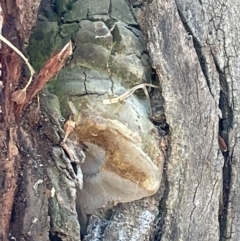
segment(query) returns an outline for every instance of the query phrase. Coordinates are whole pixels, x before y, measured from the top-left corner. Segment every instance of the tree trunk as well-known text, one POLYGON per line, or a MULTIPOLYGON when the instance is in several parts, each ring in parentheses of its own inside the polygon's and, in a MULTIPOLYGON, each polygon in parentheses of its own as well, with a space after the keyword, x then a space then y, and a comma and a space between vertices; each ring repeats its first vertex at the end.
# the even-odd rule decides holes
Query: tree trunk
MULTIPOLYGON (((1 194, 0 205, 1 209, 0 224, 0 240, 8 240, 9 232, 12 233, 9 229, 9 225, 12 214, 14 198, 16 191, 19 175, 24 171, 21 170, 26 163, 20 153, 19 149, 20 145, 19 137, 20 119, 14 115, 14 103, 11 99, 11 95, 17 85, 21 85, 22 79, 21 71, 22 65, 19 56, 6 45, 1 42, 1 66, 0 109, 0 134, 0 147, 1 151, 0 156, 1 163, 0 167, 1 185, 1 194)), ((35 23, 38 6, 40 1, 27 1, 23 2, 7 1, 2 0, 0 5, 1 9, 1 27, 0 32, 4 34, 6 38, 10 40, 14 44, 22 50, 24 41, 27 41, 32 27, 35 23)), ((25 180, 31 176, 29 175, 25 180)))
POLYGON ((238 210, 237 206, 238 194, 237 174, 239 153, 238 148, 237 134, 239 129, 239 115, 238 111, 239 101, 239 83, 238 59, 239 47, 237 23, 239 19, 236 6, 233 2, 175 1, 154 1, 145 8, 146 30, 148 38, 148 47, 153 66, 156 70, 162 86, 165 103, 165 112, 167 120, 171 128, 171 153, 168 160, 167 176, 168 184, 168 194, 165 201, 165 211, 162 240, 239 240, 239 235, 237 230, 238 210), (228 145, 228 151, 223 153, 225 158, 218 149, 218 135, 222 136, 228 145))
MULTIPOLYGON (((239 240, 238 191, 239 146, 238 141, 239 123, 239 78, 238 3, 230 0, 226 2, 177 0, 127 1, 122 0, 100 1, 63 1, 57 0, 53 3, 47 0, 42 0, 37 20, 37 13, 40 1, 15 2, 1 0, 3 23, 2 34, 25 54, 24 43, 29 43, 27 50, 31 63, 37 71, 44 68, 44 62, 52 58, 52 54, 61 49, 70 39, 74 43, 73 55, 56 77, 39 93, 39 97, 26 104, 18 117, 19 109, 10 98, 14 91, 22 88, 29 75, 18 55, 5 44, 1 43, 2 87, 0 85, 0 161, 1 199, 0 240, 82 240, 86 241, 101 240, 192 240, 239 240), (148 99, 139 90, 133 94, 135 85, 151 92, 150 111, 148 99), (110 100, 126 91, 130 96, 110 100)), ((37 77, 30 87, 27 96, 38 83, 37 77)))

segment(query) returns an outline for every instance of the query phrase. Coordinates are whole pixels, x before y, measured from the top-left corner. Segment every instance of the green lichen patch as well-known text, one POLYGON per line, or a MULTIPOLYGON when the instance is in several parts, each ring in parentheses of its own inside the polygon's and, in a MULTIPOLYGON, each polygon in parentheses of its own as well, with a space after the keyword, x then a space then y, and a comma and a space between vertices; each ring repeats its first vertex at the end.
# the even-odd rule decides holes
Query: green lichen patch
POLYGON ((56 9, 59 15, 63 14, 65 12, 69 11, 71 8, 73 4, 74 3, 78 0, 56 0, 55 3, 56 5, 56 9))
POLYGON ((42 22, 38 22, 37 26, 34 30, 29 40, 29 45, 27 49, 28 53, 30 57, 30 61, 35 70, 38 71, 48 59, 51 55, 54 52, 62 48, 69 40, 69 38, 64 39, 60 38, 58 34, 59 30, 59 27, 57 22, 50 22, 44 21, 42 22))
POLYGON ((97 0, 99 1, 93 0, 88 0, 89 2, 89 16, 96 15, 96 14, 107 15, 109 10, 110 0, 97 0))
POLYGON ((84 43, 91 43, 104 46, 108 49, 111 49, 113 44, 112 37, 112 36, 107 26, 102 21, 92 22, 88 20, 84 20, 80 22, 80 27, 82 28, 78 31, 74 40, 76 46, 78 46, 84 43))
POLYGON ((124 0, 111 0, 111 17, 120 21, 130 24, 137 25, 136 21, 135 21, 133 16, 129 8, 124 0))
POLYGON ((69 24, 65 24, 61 25, 61 29, 60 36, 64 38, 69 37, 75 33, 79 30, 79 24, 77 23, 71 23, 69 24))
POLYGON ((76 1, 72 6, 72 7, 71 11, 67 12, 64 16, 64 20, 65 22, 69 22, 80 21, 87 18, 88 13, 89 5, 88 1, 76 1))
POLYGON ((55 94, 59 96, 59 98, 63 97, 64 98, 71 96, 80 96, 86 93, 84 83, 85 79, 84 70, 78 67, 75 67, 71 68, 65 68, 61 70, 58 74, 57 78, 49 83, 48 88, 50 92, 55 94))
POLYGON ((129 55, 130 54, 135 54, 139 57, 140 57, 144 50, 144 47, 140 42, 137 36, 124 25, 126 24, 118 23, 117 23, 113 31, 113 39, 116 44, 114 47, 114 51, 119 52, 123 54, 129 55))
POLYGON ((111 60, 110 69, 113 74, 117 76, 121 80, 124 85, 132 87, 133 86, 137 84, 139 84, 143 82, 149 82, 148 72, 149 72, 147 68, 143 65, 141 59, 137 58, 137 56, 133 54, 131 55, 122 55, 118 54, 120 55, 115 55, 111 60))
POLYGON ((73 63, 76 65, 88 68, 102 69, 106 69, 107 71, 107 66, 109 58, 110 58, 111 52, 102 46, 94 44, 90 44, 86 43, 87 44, 82 44, 81 46, 77 47, 75 51, 74 50, 73 63))

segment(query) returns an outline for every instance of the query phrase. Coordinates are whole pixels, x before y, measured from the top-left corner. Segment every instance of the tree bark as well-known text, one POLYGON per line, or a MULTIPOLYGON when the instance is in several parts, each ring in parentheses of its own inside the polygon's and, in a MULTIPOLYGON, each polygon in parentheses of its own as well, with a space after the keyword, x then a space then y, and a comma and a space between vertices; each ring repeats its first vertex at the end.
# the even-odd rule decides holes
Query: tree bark
POLYGON ((238 240, 238 207, 237 203, 238 197, 238 163, 239 155, 237 134, 239 130, 239 70, 239 53, 238 28, 236 24, 239 19, 235 3, 229 1, 225 2, 203 1, 152 1, 143 10, 145 23, 142 25, 147 34, 148 47, 153 66, 157 71, 163 90, 163 96, 165 100, 165 114, 171 130, 171 151, 168 161, 166 174, 168 194, 165 201, 162 232, 163 234, 161 240, 238 240), (222 136, 228 145, 228 151, 224 154, 224 159, 218 148, 218 135, 222 136))
MULTIPOLYGON (((0 205, 1 209, 0 224, 0 240, 8 240, 11 230, 9 227, 12 216, 13 205, 16 192, 16 188, 20 188, 17 183, 20 169, 22 169, 22 164, 25 165, 25 164, 19 151, 20 141, 19 135, 20 121, 19 117, 14 115, 14 103, 11 99, 11 95, 15 88, 17 86, 21 84, 21 78, 22 62, 19 56, 5 44, 1 43, 1 85, 0 102, 1 110, 0 117, 1 121, 0 126, 1 137, 0 144, 1 153, 0 154, 1 164, 0 168, 1 178, 1 198, 0 205)), ((14 1, 6 1, 2 0, 0 4, 1 10, 1 33, 15 45, 21 49, 23 49, 23 43, 28 40, 31 29, 35 23, 37 11, 40 1, 30 1, 26 2, 18 1, 17 3, 14 1)), ((29 174, 26 179, 30 177, 29 174)))
POLYGON ((16 116, 16 107, 11 98, 12 92, 24 84, 26 74, 20 57, 6 45, 1 43, 2 80, 4 88, 0 88, 0 164, 0 183, 1 187, 0 206, 0 240, 80 240, 80 227, 84 241, 103 240, 159 240, 163 241, 192 240, 239 240, 239 191, 239 180, 238 175, 240 150, 238 139, 240 121, 239 116, 239 54, 240 46, 238 34, 239 17, 238 10, 239 1, 192 1, 188 0, 116 1, 101 1, 96 7, 94 1, 56 1, 55 13, 49 1, 43 1, 37 26, 46 26, 45 35, 39 30, 31 31, 36 21, 40 1, 1 1, 4 36, 24 52, 24 43, 28 42, 30 34, 38 39, 37 46, 31 38, 28 51, 37 69, 57 48, 70 39, 74 42, 76 49, 70 62, 48 88, 51 94, 45 88, 40 96, 41 110, 36 99, 24 108, 21 116, 16 116), (160 124, 152 119, 156 127, 151 124, 147 117, 145 105, 138 94, 119 106, 103 108, 101 102, 107 95, 119 93, 122 87, 129 89, 134 85, 148 81, 149 75, 151 80, 159 79, 161 96, 154 103, 155 91, 152 98, 152 111, 160 108, 161 123, 169 125, 169 132, 162 134, 160 124), (63 126, 59 120, 66 115, 66 102, 70 100, 75 104, 75 100, 82 104, 82 111, 91 116, 100 113, 99 123, 93 118, 82 117, 80 128, 74 129, 79 139, 72 133, 66 143, 74 153, 76 160, 69 162, 69 157, 59 144, 64 136, 63 126), (114 166, 110 172, 108 168, 111 162, 98 163, 93 172, 85 162, 110 149, 114 166), (130 165, 131 177, 122 189, 120 183, 127 181, 119 173, 123 170, 116 160, 119 154, 123 160, 123 164, 130 165), (125 157, 119 150, 121 145, 140 160, 140 164, 125 161, 125 157), (155 181, 156 185, 145 186, 134 176, 139 169, 143 178, 155 181), (134 110, 140 115, 141 131, 135 129, 134 110), (101 34, 98 23, 100 19, 107 37, 98 39, 101 34), (122 138, 125 145, 119 142, 119 149, 114 149, 111 143, 122 138), (119 66, 128 69, 122 73, 123 78, 118 83, 119 66), (116 204, 118 194, 124 200, 133 202, 116 204), (85 57, 84 52, 91 44, 95 48, 85 57), (98 62, 92 57, 97 51, 102 51, 98 62), (227 144, 227 150, 219 148, 219 140, 227 144), (116 192, 111 191, 108 182, 111 177, 116 192), (76 66, 78 83, 71 74, 76 66), (95 145, 86 147, 81 143, 87 140, 95 145), (169 142, 162 145, 165 135, 169 133, 169 142), (106 137, 108 149, 100 145, 106 137), (49 45, 41 44, 46 34, 49 45), (116 119, 114 113, 118 107, 120 119, 116 119), (143 142, 131 136, 135 131, 143 142), (136 66, 144 70, 135 75, 136 66), (95 137, 90 139, 91 131, 95 132, 95 137), (151 65, 145 55, 148 51, 151 65), (46 50, 45 57, 38 54, 46 50), (130 67, 134 59, 134 72, 130 67), (107 136, 114 133, 116 139, 107 136), (107 128, 102 136, 102 127, 107 128), (128 42, 124 39, 124 35, 129 37, 128 42), (122 65, 121 58, 128 64, 122 65), (120 117, 127 114, 132 118, 120 117), (142 150, 147 154, 144 160, 142 150), (96 201, 91 207, 91 199, 96 201), (114 122, 115 127, 108 130, 114 122), (154 73, 148 73, 149 67, 154 73), (121 134, 121 128, 127 132, 121 134), (128 194, 126 185, 132 194, 128 194), (154 190, 160 185, 159 191, 154 190), (96 80, 101 80, 100 86, 96 80))

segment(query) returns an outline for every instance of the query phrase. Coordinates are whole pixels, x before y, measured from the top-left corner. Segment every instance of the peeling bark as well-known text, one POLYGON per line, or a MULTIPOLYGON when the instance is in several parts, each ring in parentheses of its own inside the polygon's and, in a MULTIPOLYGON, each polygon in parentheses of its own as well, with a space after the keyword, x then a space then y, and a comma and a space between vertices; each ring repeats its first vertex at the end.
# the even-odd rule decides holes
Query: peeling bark
MULTIPOLYGON (((16 145, 17 139, 17 125, 13 110, 14 106, 10 99, 10 96, 12 89, 17 83, 20 76, 20 71, 19 58, 15 52, 14 52, 5 45, 1 44, 1 58, 2 74, 1 79, 3 84, 3 88, 1 94, 1 120, 0 124, 1 136, 0 146, 1 150, 0 157, 1 166, 0 164, 1 182, 1 194, 0 205, 1 209, 0 220, 0 240, 7 240, 8 236, 9 226, 13 204, 15 192, 17 185, 17 179, 20 163, 19 153, 16 145)), ((8 36, 10 36, 15 32, 14 31, 8 32, 8 36)), ((6 17, 4 10, 3 12, 3 16, 6 17)))

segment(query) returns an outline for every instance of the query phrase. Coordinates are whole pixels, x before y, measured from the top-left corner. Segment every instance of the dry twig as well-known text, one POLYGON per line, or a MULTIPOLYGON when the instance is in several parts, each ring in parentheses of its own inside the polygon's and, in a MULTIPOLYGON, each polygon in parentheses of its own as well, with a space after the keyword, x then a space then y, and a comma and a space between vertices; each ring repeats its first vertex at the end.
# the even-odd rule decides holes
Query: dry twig
POLYGON ((53 54, 48 60, 39 72, 33 83, 29 88, 28 94, 22 103, 17 107, 16 112, 16 113, 20 113, 24 104, 28 102, 34 97, 36 96, 36 95, 51 78, 55 76, 62 67, 64 64, 65 59, 71 55, 72 53, 72 45, 70 40, 63 48, 63 49, 53 54))
POLYGON ((152 84, 146 83, 141 83, 143 84, 139 84, 130 89, 123 94, 117 97, 111 99, 103 100, 103 104, 111 104, 121 102, 125 99, 129 97, 131 95, 138 89, 142 88, 145 94, 147 99, 148 99, 150 107, 150 115, 152 115, 151 104, 150 98, 146 87, 151 87, 160 89, 160 87, 152 84))
POLYGON ((2 35, 0 33, 0 40, 4 42, 6 44, 20 56, 24 61, 28 67, 30 72, 30 77, 26 85, 23 89, 18 90, 13 93, 11 97, 13 101, 14 101, 18 104, 19 104, 23 103, 26 97, 26 91, 29 85, 31 84, 33 76, 35 72, 33 68, 30 64, 28 60, 22 53, 19 49, 18 49, 9 41, 2 35))

